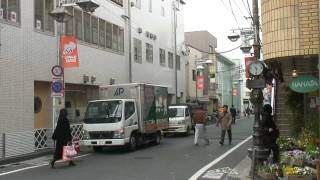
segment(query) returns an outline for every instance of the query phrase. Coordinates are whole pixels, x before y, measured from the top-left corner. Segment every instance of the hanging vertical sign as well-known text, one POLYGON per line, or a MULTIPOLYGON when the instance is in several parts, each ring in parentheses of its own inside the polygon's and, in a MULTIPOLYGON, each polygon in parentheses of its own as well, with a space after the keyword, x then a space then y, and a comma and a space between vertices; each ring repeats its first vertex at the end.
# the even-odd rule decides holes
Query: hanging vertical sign
POLYGON ((232 89, 232 94, 233 96, 237 96, 237 89, 235 88, 232 89))
POLYGON ((204 87, 204 78, 201 74, 201 76, 197 76, 197 86, 196 84, 197 88, 197 89, 202 90, 204 87))
POLYGON ((62 36, 60 40, 60 45, 62 66, 65 68, 79 67, 79 59, 78 55, 76 39, 75 36, 62 36))
POLYGON ((250 78, 249 73, 249 67, 250 63, 256 59, 254 56, 249 56, 251 57, 245 57, 245 67, 246 75, 246 79, 249 79, 250 78))

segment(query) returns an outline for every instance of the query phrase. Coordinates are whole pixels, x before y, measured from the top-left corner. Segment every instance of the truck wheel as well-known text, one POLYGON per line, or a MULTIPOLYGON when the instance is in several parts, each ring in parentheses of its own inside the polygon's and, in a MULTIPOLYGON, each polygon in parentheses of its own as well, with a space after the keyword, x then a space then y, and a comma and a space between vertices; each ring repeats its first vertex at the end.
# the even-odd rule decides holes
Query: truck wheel
POLYGON ((103 148, 99 146, 94 146, 93 148, 94 152, 102 152, 103 148))
POLYGON ((156 146, 157 145, 161 143, 161 134, 162 133, 158 132, 156 133, 155 142, 156 146))
POLYGON ((133 133, 130 138, 129 146, 129 150, 131 151, 135 151, 137 148, 137 140, 135 135, 133 133))

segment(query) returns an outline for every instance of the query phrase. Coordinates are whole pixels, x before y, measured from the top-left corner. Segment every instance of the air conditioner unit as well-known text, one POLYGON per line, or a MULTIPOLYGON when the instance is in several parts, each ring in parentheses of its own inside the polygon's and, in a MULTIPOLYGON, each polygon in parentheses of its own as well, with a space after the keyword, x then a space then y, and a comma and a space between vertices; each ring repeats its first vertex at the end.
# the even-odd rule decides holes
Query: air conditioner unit
POLYGON ((142 33, 142 28, 140 26, 137 31, 139 32, 137 33, 142 33))
POLYGON ((146 37, 150 37, 150 33, 148 32, 146 32, 146 37))

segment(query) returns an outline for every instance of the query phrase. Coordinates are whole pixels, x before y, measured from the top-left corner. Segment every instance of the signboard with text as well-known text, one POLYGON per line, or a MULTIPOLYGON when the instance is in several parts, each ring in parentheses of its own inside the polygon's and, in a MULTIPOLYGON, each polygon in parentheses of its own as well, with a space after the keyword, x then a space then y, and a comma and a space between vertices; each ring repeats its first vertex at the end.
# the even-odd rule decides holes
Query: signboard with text
POLYGON ((197 89, 202 90, 204 87, 204 78, 201 74, 201 76, 197 76, 197 85, 196 83, 197 89))
POLYGON ((61 52, 61 56, 62 66, 65 68, 79 67, 79 59, 78 55, 77 44, 75 36, 62 36, 60 40, 61 52))

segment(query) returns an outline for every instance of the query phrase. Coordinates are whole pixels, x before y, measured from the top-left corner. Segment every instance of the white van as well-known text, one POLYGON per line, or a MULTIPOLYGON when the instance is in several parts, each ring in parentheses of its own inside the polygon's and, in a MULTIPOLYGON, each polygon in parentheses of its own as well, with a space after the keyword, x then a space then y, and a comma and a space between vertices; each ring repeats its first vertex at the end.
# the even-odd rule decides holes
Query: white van
POLYGON ((171 105, 168 107, 169 123, 169 128, 162 131, 164 135, 171 134, 185 134, 186 136, 190 135, 190 132, 192 128, 192 125, 190 111, 187 105, 171 105))

